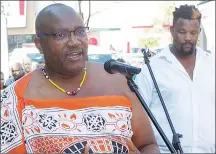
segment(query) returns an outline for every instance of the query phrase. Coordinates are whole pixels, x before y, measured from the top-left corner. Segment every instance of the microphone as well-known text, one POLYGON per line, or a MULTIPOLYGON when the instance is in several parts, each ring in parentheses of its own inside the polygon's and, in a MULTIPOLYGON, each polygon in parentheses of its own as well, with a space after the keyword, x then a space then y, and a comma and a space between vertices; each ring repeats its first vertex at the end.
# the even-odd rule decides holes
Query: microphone
POLYGON ((109 73, 109 74, 113 74, 118 73, 125 75, 123 76, 131 77, 136 74, 139 74, 141 72, 141 68, 139 68, 125 64, 117 61, 113 59, 111 59, 109 60, 104 63, 104 67, 105 71, 109 73))

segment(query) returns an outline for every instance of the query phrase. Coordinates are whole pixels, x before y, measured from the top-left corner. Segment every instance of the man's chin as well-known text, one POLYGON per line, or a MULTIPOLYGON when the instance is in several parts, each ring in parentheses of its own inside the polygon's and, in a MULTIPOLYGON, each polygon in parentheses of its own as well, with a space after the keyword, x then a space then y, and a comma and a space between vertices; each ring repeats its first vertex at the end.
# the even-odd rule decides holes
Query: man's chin
POLYGON ((16 81, 21 78, 14 78, 15 82, 16 81))
POLYGON ((184 56, 188 56, 193 54, 193 51, 183 51, 180 53, 184 56))
POLYGON ((85 65, 85 61, 81 61, 78 63, 76 63, 72 65, 67 65, 65 68, 66 72, 68 72, 70 74, 76 74, 81 71, 85 69, 83 68, 87 67, 85 65))

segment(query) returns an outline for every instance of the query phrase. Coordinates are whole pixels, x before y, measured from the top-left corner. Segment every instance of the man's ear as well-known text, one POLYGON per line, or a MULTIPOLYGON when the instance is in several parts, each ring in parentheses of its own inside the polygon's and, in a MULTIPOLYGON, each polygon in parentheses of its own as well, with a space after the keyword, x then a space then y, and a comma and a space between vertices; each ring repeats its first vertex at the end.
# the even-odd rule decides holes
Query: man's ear
POLYGON ((170 28, 170 32, 173 38, 174 36, 174 26, 171 26, 170 28))
POLYGON ((35 45, 37 49, 38 49, 41 54, 43 54, 43 49, 40 42, 40 38, 36 37, 35 36, 34 41, 35 45))

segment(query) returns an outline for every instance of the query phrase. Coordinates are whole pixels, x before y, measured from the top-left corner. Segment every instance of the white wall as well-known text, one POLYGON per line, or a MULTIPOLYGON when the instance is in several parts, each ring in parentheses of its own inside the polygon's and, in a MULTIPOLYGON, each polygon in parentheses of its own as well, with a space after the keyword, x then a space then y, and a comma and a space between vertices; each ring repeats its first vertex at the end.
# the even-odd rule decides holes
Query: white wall
POLYGON ((121 49, 123 47, 123 43, 124 43, 122 39, 123 39, 122 34, 121 36, 121 31, 103 31, 101 32, 100 33, 100 46, 107 47, 108 49, 110 45, 113 45, 114 48, 121 49))
POLYGON ((203 30, 205 33, 207 41, 207 50, 209 50, 214 53, 215 53, 215 1, 210 1, 203 4, 199 5, 198 6, 199 9, 202 14, 202 18, 201 23, 202 21, 203 30))
POLYGON ((24 1, 24 15, 20 15, 19 8, 20 10, 19 1, 8 1, 7 3, 9 4, 8 9, 9 10, 7 10, 9 14, 8 13, 7 20, 7 27, 10 28, 23 28, 27 26, 27 3, 28 2, 24 1))

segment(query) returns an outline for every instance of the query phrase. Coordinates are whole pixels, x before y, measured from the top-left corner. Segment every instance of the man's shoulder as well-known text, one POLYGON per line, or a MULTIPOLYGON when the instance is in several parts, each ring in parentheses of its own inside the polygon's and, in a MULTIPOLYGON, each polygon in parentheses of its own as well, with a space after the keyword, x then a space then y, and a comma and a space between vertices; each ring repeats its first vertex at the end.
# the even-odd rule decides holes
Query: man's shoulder
POLYGON ((99 76, 104 78, 113 80, 116 79, 122 79, 124 76, 118 73, 114 74, 109 74, 109 73, 105 71, 104 66, 104 64, 100 63, 89 62, 89 65, 91 69, 91 71, 95 72, 93 73, 99 76))
MULTIPOLYGON (((169 53, 170 52, 168 48, 164 48, 162 51, 149 59, 150 63, 149 63, 151 68, 153 69, 155 68, 159 68, 157 67, 161 68, 162 65, 163 67, 164 63, 167 63, 166 57, 169 53)), ((145 64, 141 66, 142 70, 146 70, 147 72, 148 68, 147 70, 147 65, 145 64)))
POLYGON ((8 79, 8 80, 12 80, 13 81, 9 84, 5 86, 7 87, 3 90, 5 91, 13 93, 14 96, 17 96, 22 97, 21 90, 22 92, 21 88, 22 90, 24 85, 25 87, 24 83, 28 82, 30 78, 31 73, 29 73, 27 74, 21 78, 15 81, 14 82, 13 77, 8 79))
POLYGON ((12 76, 10 77, 6 80, 5 85, 6 87, 10 85, 10 84, 14 82, 14 78, 12 76))
POLYGON ((126 77, 123 75, 119 73, 111 74, 109 74, 109 73, 105 71, 104 66, 104 64, 96 63, 89 62, 91 63, 89 63, 91 70, 91 72, 92 70, 95 78, 97 77, 97 81, 100 82, 102 83, 100 84, 104 84, 109 86, 111 83, 114 87, 115 86, 119 85, 118 86, 126 84, 126 77))
POLYGON ((210 57, 214 57, 214 54, 210 52, 205 51, 205 50, 198 46, 196 48, 200 54, 201 53, 203 56, 210 57))
POLYGON ((11 76, 6 80, 9 81, 14 81, 14 80, 13 76, 11 76))
POLYGON ((91 62, 87 62, 87 69, 89 67, 91 69, 96 70, 94 69, 99 69, 99 71, 102 71, 104 65, 101 63, 91 62))
POLYGON ((7 86, 5 88, 2 92, 1 90, 1 96, 4 96, 5 94, 10 95, 16 96, 15 90, 14 86, 15 88, 16 82, 17 81, 13 82, 7 86))
POLYGON ((215 67, 215 54, 211 52, 208 52, 197 46, 198 47, 196 47, 198 51, 200 56, 198 57, 201 57, 204 62, 208 65, 213 65, 211 66, 215 67))

